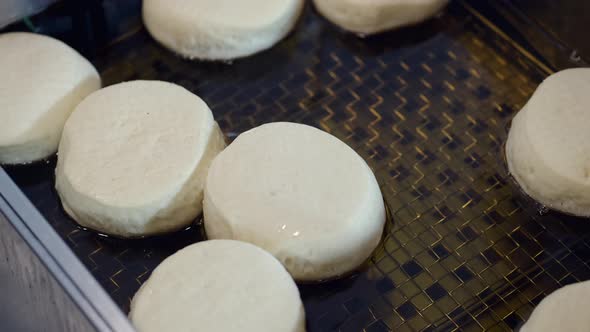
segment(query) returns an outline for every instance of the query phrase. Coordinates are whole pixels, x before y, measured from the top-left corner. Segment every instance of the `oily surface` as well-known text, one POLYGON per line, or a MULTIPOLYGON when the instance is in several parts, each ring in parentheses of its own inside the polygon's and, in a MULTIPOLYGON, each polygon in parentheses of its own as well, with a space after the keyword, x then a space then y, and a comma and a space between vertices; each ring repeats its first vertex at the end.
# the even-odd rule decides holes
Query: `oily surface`
MULTIPOLYGON (((111 47, 97 62, 106 85, 139 78, 170 80, 201 96, 211 108, 223 131, 231 137, 269 121, 291 121, 309 124, 330 132, 351 146, 373 168, 391 214, 382 244, 361 271, 349 278, 319 285, 300 285, 310 331, 410 331, 423 329, 479 331, 485 329, 515 330, 530 315, 536 303, 552 291, 572 281, 590 279, 590 268, 584 263, 590 259, 590 230, 585 222, 554 214, 540 215, 533 205, 523 203, 505 168, 502 149, 510 119, 521 109, 548 72, 537 62, 528 59, 467 8, 466 2, 452 1, 444 15, 417 27, 360 40, 337 29, 308 7, 300 26, 285 40, 267 52, 229 64, 184 61, 157 44, 144 30, 111 47)), ((140 241, 117 241, 79 230, 59 208, 52 178, 54 164, 9 173, 124 311, 128 313, 130 299, 158 263, 176 251, 203 238, 198 223, 193 229, 166 237, 140 241)))

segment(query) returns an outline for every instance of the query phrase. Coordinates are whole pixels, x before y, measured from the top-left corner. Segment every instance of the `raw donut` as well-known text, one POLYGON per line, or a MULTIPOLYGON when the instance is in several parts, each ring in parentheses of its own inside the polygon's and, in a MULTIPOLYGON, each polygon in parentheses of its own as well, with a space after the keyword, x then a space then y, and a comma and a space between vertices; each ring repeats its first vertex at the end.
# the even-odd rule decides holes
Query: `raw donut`
POLYGON ((586 281, 569 285, 555 291, 541 301, 525 324, 521 328, 518 332, 552 332, 557 331, 580 332, 586 332, 590 330, 590 316, 587 311, 590 306, 590 281, 586 281))
POLYGON ((282 265, 270 254, 259 248, 247 243, 228 240, 212 240, 191 245, 171 256, 159 265, 133 298, 130 315, 131 320, 139 332, 183 331, 234 332, 305 332, 305 315, 297 286, 282 265))
POLYGON ((154 38, 166 47, 183 56, 192 59, 217 60, 228 60, 248 56, 270 48, 282 39, 292 30, 300 15, 304 4, 303 0, 148 0, 144 0, 143 5, 143 20, 147 29, 154 38))
POLYGON ((314 0, 314 4, 318 11, 330 21, 335 24, 346 30, 366 35, 374 34, 399 27, 418 23, 427 19, 433 16, 441 10, 448 2, 448 0, 314 0))
POLYGON ((256 128, 242 134, 212 162, 206 183, 204 205, 205 228, 210 239, 234 239, 253 243, 275 255, 297 280, 320 280, 336 277, 355 269, 369 257, 380 241, 385 221, 385 208, 379 186, 369 166, 355 151, 335 137, 313 127, 291 123, 271 123, 256 128))
POLYGON ((216 123, 208 106, 199 98, 183 88, 173 84, 159 81, 133 81, 107 87, 88 96, 75 110, 66 123, 59 148, 56 175, 56 186, 66 212, 81 225, 103 233, 125 237, 137 237, 175 231, 187 226, 201 213, 204 181, 211 161, 225 146, 224 138, 216 123))
POLYGON ((506 154, 509 171, 524 191, 535 200, 552 209, 579 216, 590 217, 590 69, 569 69, 551 75, 539 86, 525 106, 513 119, 506 146, 506 154))
POLYGON ((84 58, 74 50, 60 41, 49 37, 31 33, 8 33, 0 35, 0 127, 0 164, 19 164, 40 160, 53 154, 57 149, 64 123, 77 104, 90 93, 100 88, 100 78, 94 67, 84 58))

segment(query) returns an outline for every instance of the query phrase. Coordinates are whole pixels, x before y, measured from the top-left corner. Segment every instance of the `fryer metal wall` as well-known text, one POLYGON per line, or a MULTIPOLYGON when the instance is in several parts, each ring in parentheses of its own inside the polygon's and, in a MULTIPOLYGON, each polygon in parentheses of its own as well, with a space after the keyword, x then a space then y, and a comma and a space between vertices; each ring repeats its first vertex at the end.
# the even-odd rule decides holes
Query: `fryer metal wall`
POLYGON ((51 332, 77 331, 82 332, 96 330, 59 284, 10 223, 4 215, 0 213, 0 293, 3 299, 0 306, 0 330, 16 332, 44 331, 51 332))
POLYGON ((0 331, 16 332, 21 331, 66 331, 134 332, 133 327, 125 316, 49 224, 0 167, 0 331))

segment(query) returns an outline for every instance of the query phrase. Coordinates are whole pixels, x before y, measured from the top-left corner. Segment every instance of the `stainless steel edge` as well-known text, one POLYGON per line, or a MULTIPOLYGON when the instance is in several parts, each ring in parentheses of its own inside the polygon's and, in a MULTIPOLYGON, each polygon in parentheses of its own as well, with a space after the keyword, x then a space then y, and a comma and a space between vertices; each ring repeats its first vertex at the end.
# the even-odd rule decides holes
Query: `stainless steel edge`
POLYGON ((79 308, 97 331, 104 331, 131 332, 135 331, 127 318, 105 291, 75 255, 21 191, 17 187, 1 167, 0 169, 0 213, 4 216, 61 286, 65 292, 79 308))

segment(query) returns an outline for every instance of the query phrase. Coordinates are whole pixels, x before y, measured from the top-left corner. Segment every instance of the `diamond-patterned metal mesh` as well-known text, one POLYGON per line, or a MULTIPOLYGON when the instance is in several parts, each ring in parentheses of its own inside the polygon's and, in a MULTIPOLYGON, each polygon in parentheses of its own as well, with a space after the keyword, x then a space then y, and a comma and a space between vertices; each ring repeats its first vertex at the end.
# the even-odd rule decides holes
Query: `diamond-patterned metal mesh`
MULTIPOLYGON (((314 125, 343 139, 364 157, 376 173, 393 218, 382 246, 378 249, 367 268, 349 278, 318 285, 301 285, 310 331, 326 331, 495 330, 515 329, 546 294, 562 285, 590 278, 588 230, 581 221, 559 215, 539 215, 531 203, 521 198, 506 172, 501 152, 510 118, 523 106, 541 80, 548 74, 535 60, 523 55, 465 4, 456 2, 441 16, 422 25, 366 39, 342 33, 309 10, 293 35, 268 52, 229 64, 192 62, 180 59, 155 43, 142 29, 112 45, 96 62, 106 85, 133 79, 157 79, 175 82, 198 94, 209 104, 226 135, 232 137, 245 130, 269 121, 294 121, 314 125)), ((53 163, 9 170, 20 186, 122 308, 127 312, 130 298, 161 260, 186 245, 202 238, 197 228, 158 239, 127 241, 103 238, 79 229, 64 215, 53 189, 53 163)))

